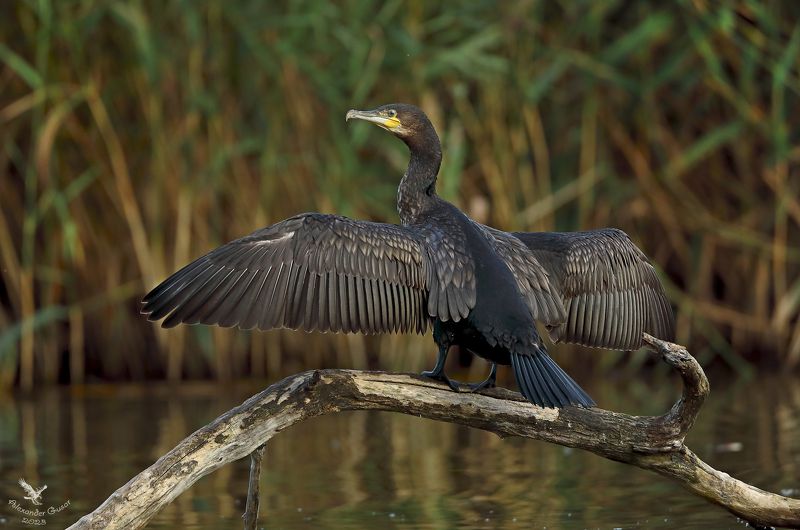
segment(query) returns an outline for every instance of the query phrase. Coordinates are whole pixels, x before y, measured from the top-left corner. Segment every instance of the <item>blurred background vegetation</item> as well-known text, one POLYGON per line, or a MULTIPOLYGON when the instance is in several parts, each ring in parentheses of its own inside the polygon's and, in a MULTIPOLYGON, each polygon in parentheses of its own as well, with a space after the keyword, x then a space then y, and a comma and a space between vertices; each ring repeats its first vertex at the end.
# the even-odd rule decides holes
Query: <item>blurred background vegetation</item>
MULTIPOLYGON (((279 331, 260 334, 197 326, 164 331, 138 314, 138 299, 169 273, 215 246, 296 213, 315 210, 396 223, 395 190, 408 158, 403 145, 367 124, 344 125, 345 111, 396 101, 415 103, 428 112, 443 139, 444 158, 439 192, 481 221, 506 230, 575 230, 614 225, 627 231, 658 267, 678 316, 678 337, 704 364, 725 366, 742 375, 755 369, 795 369, 800 361, 800 2, 716 1, 643 2, 603 1, 434 2, 198 1, 29 0, 0 3, 0 386, 109 379, 274 377, 311 366, 374 367, 415 371, 430 367, 434 351, 430 338, 338 336, 279 331)), ((606 374, 640 368, 647 355, 586 352, 559 360, 606 374)))

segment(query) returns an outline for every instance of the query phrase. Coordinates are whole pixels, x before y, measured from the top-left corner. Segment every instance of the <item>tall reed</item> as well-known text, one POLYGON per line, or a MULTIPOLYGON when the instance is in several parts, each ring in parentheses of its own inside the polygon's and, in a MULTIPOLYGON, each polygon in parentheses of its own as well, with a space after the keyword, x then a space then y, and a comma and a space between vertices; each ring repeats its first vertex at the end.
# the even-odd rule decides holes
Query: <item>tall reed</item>
MULTIPOLYGON (((273 332, 262 334, 196 327, 162 331, 138 315, 138 299, 148 288, 194 257, 234 237, 302 211, 315 210, 395 222, 394 191, 407 159, 401 144, 365 126, 344 126, 345 111, 397 100, 418 103, 429 113, 443 138, 445 156, 439 192, 489 224, 513 230, 574 230, 610 225, 626 229, 655 261, 678 311, 679 339, 706 363, 719 362, 746 373, 752 364, 796 368, 800 360, 800 145, 800 24, 800 5, 789 2, 685 0, 677 3, 557 1, 443 3, 415 2, 175 2, 51 1, 3 3, 0 31, 0 386, 98 378, 200 377, 233 378, 247 374, 266 375, 319 366, 372 366, 417 369, 431 361, 429 339, 397 337, 363 338, 273 332)), ((596 369, 612 371, 620 355, 590 356, 596 369)))

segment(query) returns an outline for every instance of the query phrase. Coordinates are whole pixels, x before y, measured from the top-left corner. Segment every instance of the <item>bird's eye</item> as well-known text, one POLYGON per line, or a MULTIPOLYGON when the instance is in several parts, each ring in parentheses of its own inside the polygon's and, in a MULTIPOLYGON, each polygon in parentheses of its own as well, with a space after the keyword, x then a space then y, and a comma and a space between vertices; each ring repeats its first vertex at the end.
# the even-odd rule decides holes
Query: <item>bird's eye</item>
POLYGON ((390 109, 388 113, 388 114, 390 118, 394 118, 398 115, 397 114, 396 110, 392 109, 390 109))

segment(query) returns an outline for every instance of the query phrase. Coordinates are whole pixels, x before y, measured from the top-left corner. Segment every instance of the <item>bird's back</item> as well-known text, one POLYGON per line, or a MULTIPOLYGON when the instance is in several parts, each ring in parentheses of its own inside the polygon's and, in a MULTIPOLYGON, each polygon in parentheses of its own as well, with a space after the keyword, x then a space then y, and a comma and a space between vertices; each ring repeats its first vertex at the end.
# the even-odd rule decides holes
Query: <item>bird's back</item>
MULTIPOLYGON (((424 224, 446 227, 445 235, 461 248, 462 254, 456 259, 467 260, 474 271, 476 300, 468 318, 479 331, 496 336, 495 338, 505 340, 514 335, 520 340, 531 340, 531 332, 535 330, 532 316, 514 277, 506 262, 496 252, 486 234, 472 220, 450 203, 441 200, 433 212, 425 217, 424 224)), ((436 264, 440 267, 449 267, 451 258, 448 254, 436 264)))

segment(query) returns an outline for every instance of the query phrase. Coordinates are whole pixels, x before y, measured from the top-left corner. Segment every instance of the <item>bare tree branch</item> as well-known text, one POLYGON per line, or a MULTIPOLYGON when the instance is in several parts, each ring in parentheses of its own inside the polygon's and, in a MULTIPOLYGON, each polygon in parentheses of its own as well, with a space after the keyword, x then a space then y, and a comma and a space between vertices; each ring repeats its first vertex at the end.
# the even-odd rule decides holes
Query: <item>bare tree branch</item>
POLYGON ((245 511, 243 515, 244 523, 244 530, 255 530, 257 527, 257 523, 259 511, 260 495, 260 481, 262 461, 263 455, 266 447, 262 445, 250 454, 250 470, 248 484, 248 491, 245 511))
POLYGON ((757 525, 800 527, 800 500, 784 497, 758 489, 710 467, 683 445, 684 437, 693 424, 709 390, 708 382, 700 366, 684 348, 646 335, 645 340, 681 375, 684 385, 683 395, 667 414, 656 417, 637 417, 594 408, 545 409, 528 403, 518 394, 499 388, 479 394, 453 392, 444 385, 413 375, 345 370, 316 370, 291 376, 271 386, 187 437, 172 450, 115 492, 95 510, 74 524, 73 529, 140 528, 164 507, 203 476, 235 460, 248 456, 285 428, 309 418, 345 410, 379 410, 397 412, 470 426, 495 433, 502 437, 519 436, 587 450, 606 458, 648 469, 677 481, 686 489, 757 525))

